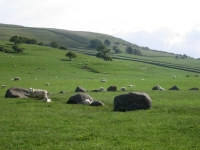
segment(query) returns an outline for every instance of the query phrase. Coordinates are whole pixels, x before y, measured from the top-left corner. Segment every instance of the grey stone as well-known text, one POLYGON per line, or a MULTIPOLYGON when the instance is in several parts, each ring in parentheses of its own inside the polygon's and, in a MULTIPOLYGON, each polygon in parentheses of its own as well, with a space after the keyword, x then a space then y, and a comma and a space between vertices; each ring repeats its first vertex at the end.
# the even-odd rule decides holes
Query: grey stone
POLYGON ((29 98, 30 96, 29 90, 24 88, 18 87, 12 87, 6 91, 5 98, 29 98))
POLYGON ((146 109, 150 109, 152 104, 152 101, 148 94, 144 93, 135 92, 131 92, 131 93, 119 95, 114 98, 114 111, 128 111, 137 110, 146 109))

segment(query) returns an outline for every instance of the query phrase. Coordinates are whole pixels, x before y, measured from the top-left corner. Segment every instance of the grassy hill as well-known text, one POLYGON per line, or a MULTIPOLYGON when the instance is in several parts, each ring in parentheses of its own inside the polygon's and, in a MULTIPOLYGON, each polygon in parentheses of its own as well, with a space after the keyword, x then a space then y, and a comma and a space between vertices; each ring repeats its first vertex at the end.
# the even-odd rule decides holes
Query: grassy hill
MULTIPOLYGON (((65 55, 65 51, 44 46, 20 44, 20 48, 24 49, 24 54, 6 53, 0 52, 0 67, 1 71, 0 80, 1 85, 7 85, 7 87, 0 89, 1 110, 0 121, 1 126, 0 131, 0 149, 44 149, 48 150, 53 149, 117 149, 121 150, 130 149, 192 149, 200 149, 200 138, 199 130, 200 119, 199 115, 200 111, 199 101, 200 91, 189 91, 188 89, 194 87, 200 88, 199 79, 199 73, 175 69, 139 62, 120 59, 115 59, 111 62, 106 62, 93 56, 89 56, 76 51, 77 57, 71 61, 65 55), (148 93, 152 100, 152 108, 148 110, 133 111, 127 112, 113 112, 113 100, 115 96, 133 91, 148 93), (90 91, 102 87, 106 89, 111 85, 116 85, 118 89, 117 92, 88 92, 88 94, 97 100, 101 100, 105 105, 104 107, 95 107, 79 105, 64 104, 71 96, 76 94, 74 91, 77 86, 81 86, 90 91), (45 103, 42 101, 33 99, 7 98, 3 98, 7 89, 14 86, 26 88, 34 88, 45 89, 52 93, 50 96, 52 103, 45 103), (166 91, 153 91, 152 87, 158 84, 163 87, 166 91), (179 87, 180 91, 169 91, 168 89, 175 85, 179 87), (23 80, 17 81, 11 80, 18 75, 23 80), (127 91, 119 91, 120 87, 126 87, 127 91), (101 78, 106 78, 106 82, 101 82, 101 78), (60 94, 59 91, 68 91, 64 94, 60 94), (129 83, 135 85, 134 87, 128 87, 129 83), (46 86, 47 81, 51 86, 46 86), (176 79, 171 78, 175 75, 176 79)), ((10 50, 13 43, 1 41, 0 44, 10 50)), ((189 63, 192 59, 186 59, 189 63)), ((197 64, 191 63, 192 66, 197 64)))
POLYGON ((4 40, 6 41, 10 39, 13 35, 21 36, 29 38, 33 38, 37 40, 38 42, 42 42, 46 45, 53 41, 57 42, 59 46, 64 46, 69 48, 73 47, 74 48, 83 47, 87 49, 88 49, 89 42, 93 39, 98 39, 102 41, 103 42, 107 39, 111 41, 111 44, 109 48, 112 49, 113 46, 118 46, 118 49, 125 53, 127 46, 131 46, 132 48, 140 50, 144 56, 158 56, 156 57, 163 56, 161 57, 168 56, 172 56, 174 57, 176 55, 169 53, 160 51, 152 50, 146 47, 139 46, 135 44, 131 43, 119 38, 114 37, 109 35, 97 33, 80 31, 72 31, 59 29, 45 28, 40 28, 28 27, 13 25, 4 24, 0 24, 0 40, 4 40))

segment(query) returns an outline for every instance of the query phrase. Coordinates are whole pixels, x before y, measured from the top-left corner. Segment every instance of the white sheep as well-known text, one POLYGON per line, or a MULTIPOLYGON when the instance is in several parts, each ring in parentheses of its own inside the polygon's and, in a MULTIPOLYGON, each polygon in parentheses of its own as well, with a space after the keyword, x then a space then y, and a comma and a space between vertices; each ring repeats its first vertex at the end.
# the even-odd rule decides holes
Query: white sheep
POLYGON ((48 86, 51 84, 47 83, 45 84, 48 86))
POLYGON ((2 88, 4 88, 8 85, 1 85, 2 88))
POLYGON ((39 89, 37 89, 29 88, 30 97, 35 98, 47 100, 48 98, 47 94, 49 93, 45 90, 39 89))
POLYGON ((132 87, 136 86, 131 84, 129 85, 128 86, 128 87, 132 87))
POLYGON ((83 104, 88 105, 92 104, 90 103, 92 102, 88 99, 87 99, 83 101, 83 104))
POLYGON ((107 79, 103 78, 102 77, 101 82, 106 82, 106 80, 107 79))
POLYGON ((122 91, 126 91, 126 87, 121 87, 120 90, 122 91))
POLYGON ((173 79, 176 79, 176 76, 173 76, 173 79))

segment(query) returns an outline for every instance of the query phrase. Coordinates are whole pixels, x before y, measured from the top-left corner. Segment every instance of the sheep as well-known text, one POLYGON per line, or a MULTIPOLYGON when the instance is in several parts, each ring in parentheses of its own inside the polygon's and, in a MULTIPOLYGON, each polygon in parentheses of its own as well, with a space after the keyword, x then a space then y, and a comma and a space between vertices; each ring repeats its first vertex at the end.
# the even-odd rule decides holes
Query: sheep
POLYGON ((122 91, 126 91, 126 87, 121 87, 120 90, 122 91))
POLYGON ((48 86, 51 84, 47 83, 45 84, 48 86))
POLYGON ((21 78, 20 77, 16 77, 12 80, 18 81, 16 80, 21 80, 21 78))
POLYGON ((90 103, 92 102, 88 99, 87 99, 83 101, 83 104, 88 105, 92 104, 90 103))
POLYGON ((16 67, 16 65, 13 65, 13 67, 16 67))
POLYGON ((173 76, 173 79, 176 79, 176 76, 173 76))
POLYGON ((41 99, 48 100, 48 95, 47 97, 48 92, 46 90, 38 89, 29 88, 30 97, 35 98, 41 99))
POLYGON ((1 85, 2 88, 4 88, 8 85, 1 85))
POLYGON ((101 82, 106 82, 106 79, 102 79, 101 82))
POLYGON ((164 91, 166 90, 157 84, 156 86, 158 89, 159 90, 164 91))
POLYGON ((131 84, 129 85, 128 86, 128 87, 132 87, 136 86, 131 84))

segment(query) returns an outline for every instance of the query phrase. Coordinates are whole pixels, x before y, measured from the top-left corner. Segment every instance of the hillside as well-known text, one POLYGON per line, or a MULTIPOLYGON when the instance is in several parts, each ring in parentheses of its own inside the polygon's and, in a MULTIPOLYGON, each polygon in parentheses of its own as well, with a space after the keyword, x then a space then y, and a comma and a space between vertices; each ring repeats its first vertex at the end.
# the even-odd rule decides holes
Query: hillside
POLYGON ((118 50, 119 48, 124 53, 127 47, 127 46, 131 46, 132 48, 137 49, 141 51, 143 55, 148 56, 174 56, 173 54, 160 51, 152 50, 147 47, 138 46, 138 45, 131 43, 119 38, 114 37, 109 35, 97 33, 80 31, 72 31, 59 29, 45 28, 41 28, 27 27, 15 25, 0 24, 0 40, 4 40, 6 41, 10 39, 13 35, 21 36, 29 38, 33 38, 37 40, 39 44, 40 41, 41 42, 47 46, 50 42, 54 41, 58 43, 58 45, 68 47, 68 48, 73 47, 73 48, 82 47, 88 48, 89 44, 89 42, 93 39, 98 39, 102 41, 103 42, 107 39, 111 41, 111 44, 109 48, 112 49, 113 46, 118 46, 118 50))

